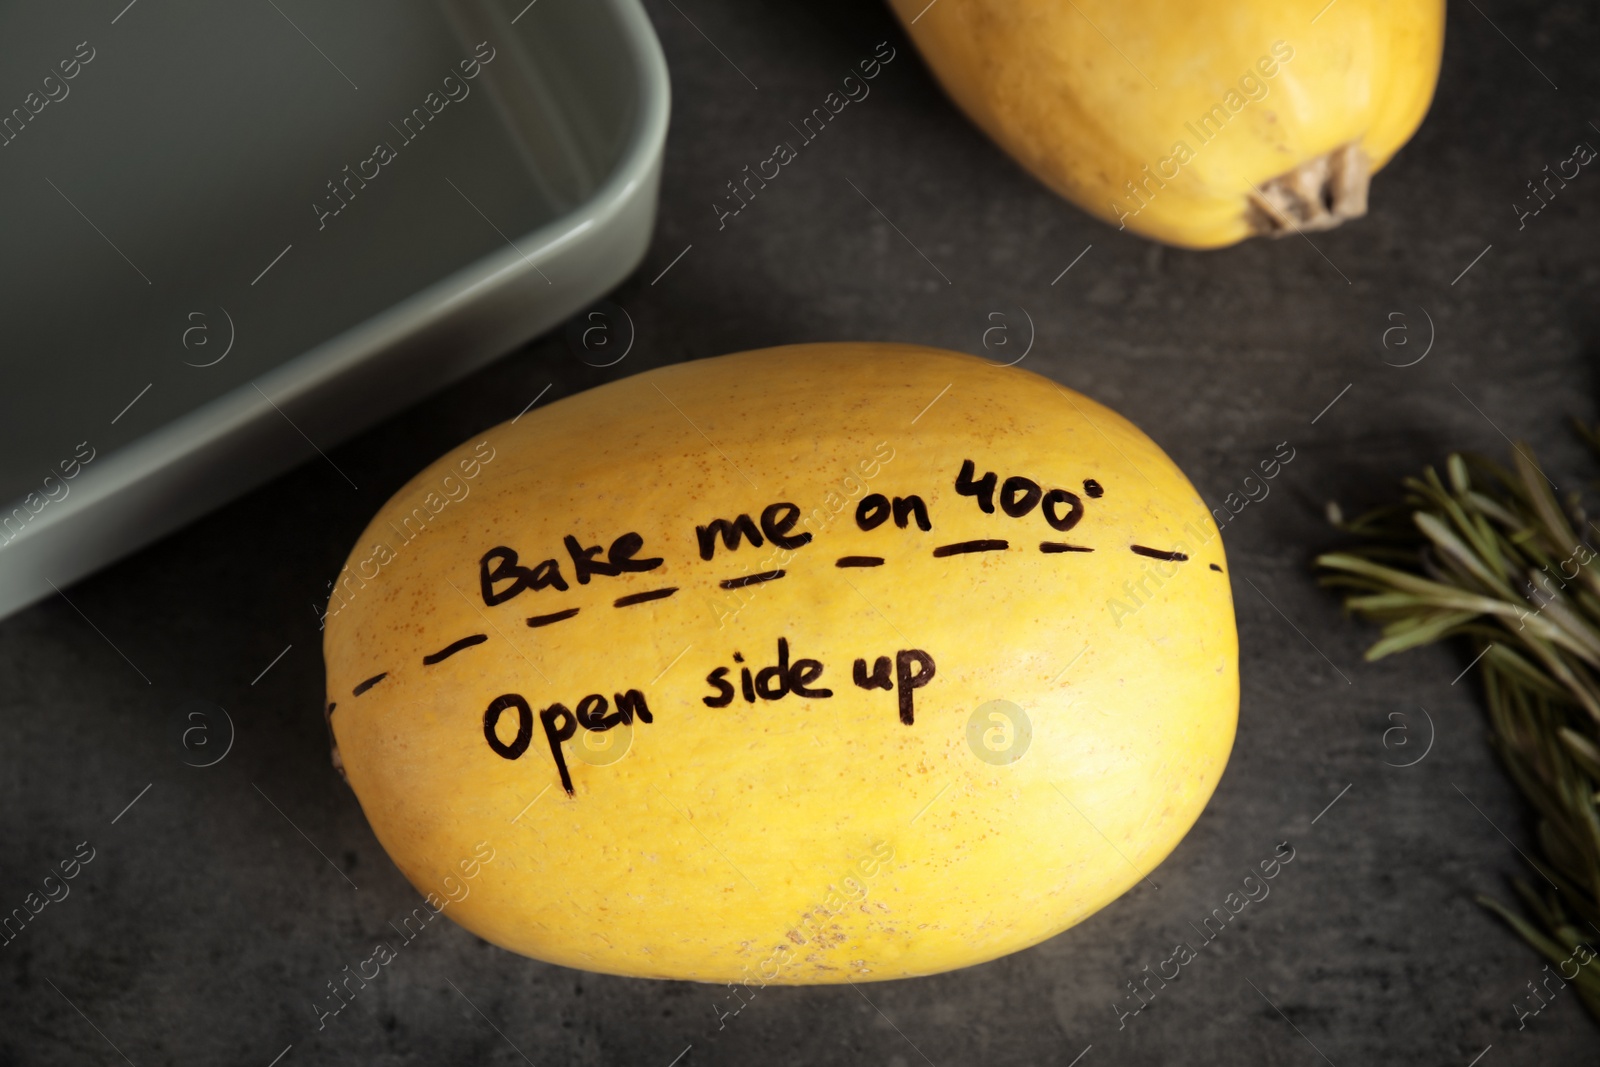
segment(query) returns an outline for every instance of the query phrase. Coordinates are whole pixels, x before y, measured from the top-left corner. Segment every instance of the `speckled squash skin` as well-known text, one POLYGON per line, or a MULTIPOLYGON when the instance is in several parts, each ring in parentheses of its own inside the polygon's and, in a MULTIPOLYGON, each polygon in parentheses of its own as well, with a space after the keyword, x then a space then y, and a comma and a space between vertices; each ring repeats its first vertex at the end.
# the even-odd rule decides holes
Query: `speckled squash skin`
POLYGON ((981 129, 1041 181, 1094 216, 1182 248, 1213 248, 1232 244, 1256 233, 1250 201, 1271 180, 1343 145, 1359 145, 1373 174, 1416 132, 1431 102, 1440 67, 1445 23, 1445 0, 1160 0, 936 0, 889 0, 947 94, 981 129), (1197 128, 1200 119, 1218 105, 1224 108, 1216 127, 1197 128), (1161 168, 1182 142, 1193 158, 1161 168), (1265 90, 1260 92, 1239 82, 1248 75, 1265 90), (1142 187, 1141 196, 1130 195, 1129 183, 1142 187))
POLYGON ((488 941, 543 960, 604 973, 717 982, 837 984, 931 974, 1013 953, 1070 927, 1128 890, 1173 851, 1213 793, 1232 747, 1238 708, 1237 639, 1221 538, 1196 490, 1152 440, 1111 410, 1028 371, 907 344, 797 345, 668 366, 536 408, 442 457, 386 503, 353 549, 325 618, 329 719, 339 759, 376 835, 402 872, 452 918, 488 941), (599 693, 612 715, 630 688, 649 710, 601 731, 575 725, 579 702, 599 693), (697 528, 743 515, 764 542, 730 548, 713 529, 708 560, 697 528), (574 557, 593 547, 639 569, 578 577, 574 557), (789 663, 747 701, 739 671, 776 668, 781 637, 789 663), (568 588, 521 583, 545 559, 554 560, 568 588), (989 512, 981 488, 957 491, 965 460, 973 482, 997 474, 989 512), (782 570, 782 576, 728 590, 723 584, 782 570), (870 687, 880 656, 888 689, 870 687))

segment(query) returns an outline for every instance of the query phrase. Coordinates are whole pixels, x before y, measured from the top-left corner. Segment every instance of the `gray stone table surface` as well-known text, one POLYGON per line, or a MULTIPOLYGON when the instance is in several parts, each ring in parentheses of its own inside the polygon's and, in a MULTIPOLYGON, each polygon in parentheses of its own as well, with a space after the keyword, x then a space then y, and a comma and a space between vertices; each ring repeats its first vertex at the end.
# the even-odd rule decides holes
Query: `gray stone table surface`
POLYGON ((15 906, 82 840, 95 851, 70 891, 0 950, 0 1063, 293 1064, 1159 1064, 1508 1064, 1594 1063, 1597 1031, 1569 989, 1520 1028, 1512 1005, 1544 963, 1472 897, 1509 897, 1531 839, 1529 815, 1492 755, 1475 675, 1456 646, 1364 663, 1373 634, 1314 583, 1309 558, 1340 541, 1322 516, 1327 500, 1352 510, 1391 497, 1400 478, 1463 447, 1503 456, 1510 439, 1527 439, 1562 488, 1581 486, 1595 470, 1563 421, 1593 416, 1598 175, 1585 171, 1521 229, 1511 204, 1578 141, 1600 142, 1600 14, 1592 5, 1501 0, 1451 4, 1443 76, 1431 113, 1412 143, 1374 180, 1371 215, 1335 231, 1203 253, 1170 250, 1102 225, 1040 188, 954 111, 881 3, 646 0, 671 65, 675 95, 658 234, 646 262, 610 299, 632 317, 637 341, 622 364, 592 368, 560 330, 330 452, 359 491, 313 454, 293 472, 0 626, 0 909, 15 906), (1194 829, 1148 881, 1078 926, 1030 950, 952 974, 861 987, 765 988, 734 1016, 721 988, 593 975, 515 957, 446 922, 430 930, 322 1030, 310 1004, 417 902, 328 761, 316 603, 372 512, 426 462, 549 391, 546 401, 658 365, 781 343, 857 339, 917 342, 1013 359, 1032 336, 1024 366, 1109 404, 1149 431, 1215 505, 1285 441, 1295 458, 1224 530, 1241 638, 1242 701, 1237 742, 1221 785, 1194 829), (717 220, 724 184, 758 161, 884 40, 898 53, 879 78, 737 216, 717 220), (1284 841, 1296 851, 1271 888, 1136 1015, 1117 1018, 1128 988, 1284 841), (229 758, 205 771, 184 765, 178 738, 193 700, 225 706, 238 730, 229 758))

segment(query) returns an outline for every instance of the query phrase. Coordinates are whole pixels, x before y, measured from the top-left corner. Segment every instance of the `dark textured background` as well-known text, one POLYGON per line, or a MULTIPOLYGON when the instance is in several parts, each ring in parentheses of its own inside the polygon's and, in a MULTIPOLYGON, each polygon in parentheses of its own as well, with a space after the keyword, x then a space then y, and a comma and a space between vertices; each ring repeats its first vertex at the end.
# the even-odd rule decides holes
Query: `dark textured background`
POLYGON ((610 371, 586 367, 557 332, 332 452, 359 492, 314 456, 294 472, 68 591, 81 614, 58 597, 0 623, 0 742, 4 755, 0 906, 9 911, 83 838, 99 850, 64 902, 50 905, 0 956, 0 1064, 117 1063, 225 1063, 335 1063, 520 1063, 567 1064, 701 1064, 1069 1064, 1092 1044, 1080 1064, 1461 1064, 1536 1064, 1593 1062, 1596 1031, 1569 989, 1519 1032, 1512 1004, 1543 963, 1471 898, 1479 891, 1506 897, 1530 838, 1526 813, 1489 752, 1475 676, 1458 649, 1429 650, 1370 666, 1360 656, 1372 636, 1312 582, 1307 559, 1338 541, 1320 516, 1330 498, 1352 508, 1387 497, 1400 477, 1463 446, 1503 454, 1507 437, 1528 439, 1563 490, 1594 470, 1562 426, 1566 415, 1592 418, 1598 175, 1591 167, 1520 233, 1511 206, 1529 180, 1596 133, 1598 13, 1579 3, 1452 3, 1439 97, 1418 136, 1375 181, 1371 216, 1308 242, 1297 237, 1201 254, 1164 249, 1096 223, 1035 185, 953 112, 880 4, 647 0, 672 67, 675 95, 658 238, 642 269, 612 297, 637 325, 634 351, 610 371), (1024 365, 1114 406, 1153 435, 1215 504, 1283 440, 1297 451, 1267 497, 1225 529, 1241 635, 1243 695, 1237 746, 1217 794, 1193 831, 1147 885, 1035 949, 950 975, 862 988, 767 989, 719 1031, 710 987, 593 976, 512 956, 447 923, 433 927, 320 1034, 309 1001, 418 900, 373 838, 352 795, 328 766, 315 602, 372 512, 418 468, 467 437, 515 414, 549 382, 553 398, 661 364, 786 342, 883 338, 982 352, 984 330, 1004 320, 1016 353, 1026 338, 1024 308, 1038 334, 1024 365), (711 205, 725 181, 756 160, 885 38, 901 55, 743 214, 719 233, 711 205), (1120 1032, 1110 1003, 1284 839, 1298 851, 1272 888, 1120 1032), (188 699, 225 705, 239 728, 230 757, 207 771, 184 766, 176 737, 188 699), (1429 357, 1401 370, 1427 337, 1424 308, 1438 331, 1429 357), (359 887, 354 891, 285 819, 288 815, 359 887), (865 193, 949 279, 949 285, 860 195, 865 193), (1384 352, 1380 335, 1399 323, 1413 345, 1384 352), (85 617, 151 678, 146 686, 85 617), (249 682, 288 643, 294 647, 255 687, 249 682), (650 282, 689 243, 694 248, 655 285, 650 282))

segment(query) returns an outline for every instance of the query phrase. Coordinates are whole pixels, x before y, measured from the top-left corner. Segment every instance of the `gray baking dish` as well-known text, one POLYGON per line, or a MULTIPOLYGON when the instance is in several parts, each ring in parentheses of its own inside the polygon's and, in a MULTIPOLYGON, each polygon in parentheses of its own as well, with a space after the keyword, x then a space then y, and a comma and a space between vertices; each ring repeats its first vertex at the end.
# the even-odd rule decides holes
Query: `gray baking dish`
POLYGON ((623 279, 645 255, 653 223, 670 94, 664 58, 639 0, 498 0, 316 4, 303 0, 221 5, 136 1, 90 12, 85 5, 8 5, 0 11, 0 238, 0 499, 13 501, 0 512, 0 616, 15 611, 331 446, 567 318, 623 279))

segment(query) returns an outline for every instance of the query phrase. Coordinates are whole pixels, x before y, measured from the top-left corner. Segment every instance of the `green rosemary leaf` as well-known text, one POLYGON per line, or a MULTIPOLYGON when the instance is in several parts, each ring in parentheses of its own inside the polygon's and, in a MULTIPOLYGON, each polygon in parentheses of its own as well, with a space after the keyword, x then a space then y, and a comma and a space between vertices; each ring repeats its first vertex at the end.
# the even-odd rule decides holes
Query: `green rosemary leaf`
POLYGON ((1333 553, 1319 556, 1315 562, 1326 568, 1345 571, 1388 584, 1397 590, 1413 593, 1427 598, 1434 603, 1458 605, 1463 609, 1490 612, 1504 609, 1506 604, 1451 585, 1404 572, 1395 568, 1374 564, 1352 553, 1333 553))
POLYGON ((1566 691, 1546 673, 1542 671, 1509 646, 1504 644, 1494 644, 1485 661, 1486 665, 1497 667, 1509 674, 1515 675, 1517 683, 1529 690, 1542 692, 1546 697, 1562 698, 1566 691))
POLYGON ((1571 950, 1565 948, 1559 943, 1547 936, 1521 916, 1511 911, 1497 901, 1479 894, 1477 902, 1495 912, 1522 935, 1532 946, 1554 963, 1559 963, 1571 954, 1571 950))
POLYGON ((1541 896, 1527 880, 1522 878, 1513 878, 1512 883, 1513 889, 1522 900, 1526 910, 1532 913, 1542 927, 1551 932, 1553 941, 1564 942, 1561 933, 1564 926, 1564 912, 1558 899, 1541 896))
MULTIPOLYGON (((1360 544, 1316 557, 1320 583, 1341 592, 1348 611, 1382 625, 1382 634, 1365 655, 1370 660, 1458 636, 1470 639, 1484 690, 1494 747, 1507 773, 1535 813, 1536 857, 1526 857, 1543 883, 1539 892, 1519 882, 1525 915, 1485 897, 1477 898, 1559 968, 1592 1013, 1600 1013, 1600 814, 1600 560, 1575 531, 1600 532, 1600 525, 1587 518, 1576 493, 1559 500, 1527 446, 1515 443, 1509 468, 1479 455, 1451 454, 1442 477, 1434 467, 1403 480, 1404 500, 1347 521, 1330 506, 1331 521, 1360 544)), ((1600 429, 1580 425, 1579 431, 1600 458, 1600 429)))
POLYGON ((1570 556, 1577 545, 1577 538, 1549 487, 1548 479, 1532 460, 1524 445, 1514 444, 1513 449, 1513 461, 1534 510, 1545 531, 1552 538, 1555 548, 1570 556))
MULTIPOLYGON (((1508 596, 1511 590, 1503 575, 1496 576, 1483 562, 1484 551, 1482 543, 1475 543, 1471 549, 1443 522, 1434 515, 1419 511, 1415 516, 1415 523, 1437 548, 1485 587, 1485 591, 1508 596)), ((1470 527, 1471 523, 1457 507, 1450 511, 1458 527, 1470 527)), ((1474 543, 1479 540, 1472 531, 1474 543)))
POLYGON ((1600 781, 1600 748, 1591 741, 1569 727, 1564 726, 1559 729, 1559 735, 1564 745, 1592 780, 1600 781))
POLYGON ((1427 619, 1407 618, 1395 626, 1385 627, 1384 638, 1373 645, 1365 654, 1366 660, 1373 661, 1394 653, 1434 642, 1449 635, 1451 631, 1476 616, 1471 612, 1440 613, 1427 619))

